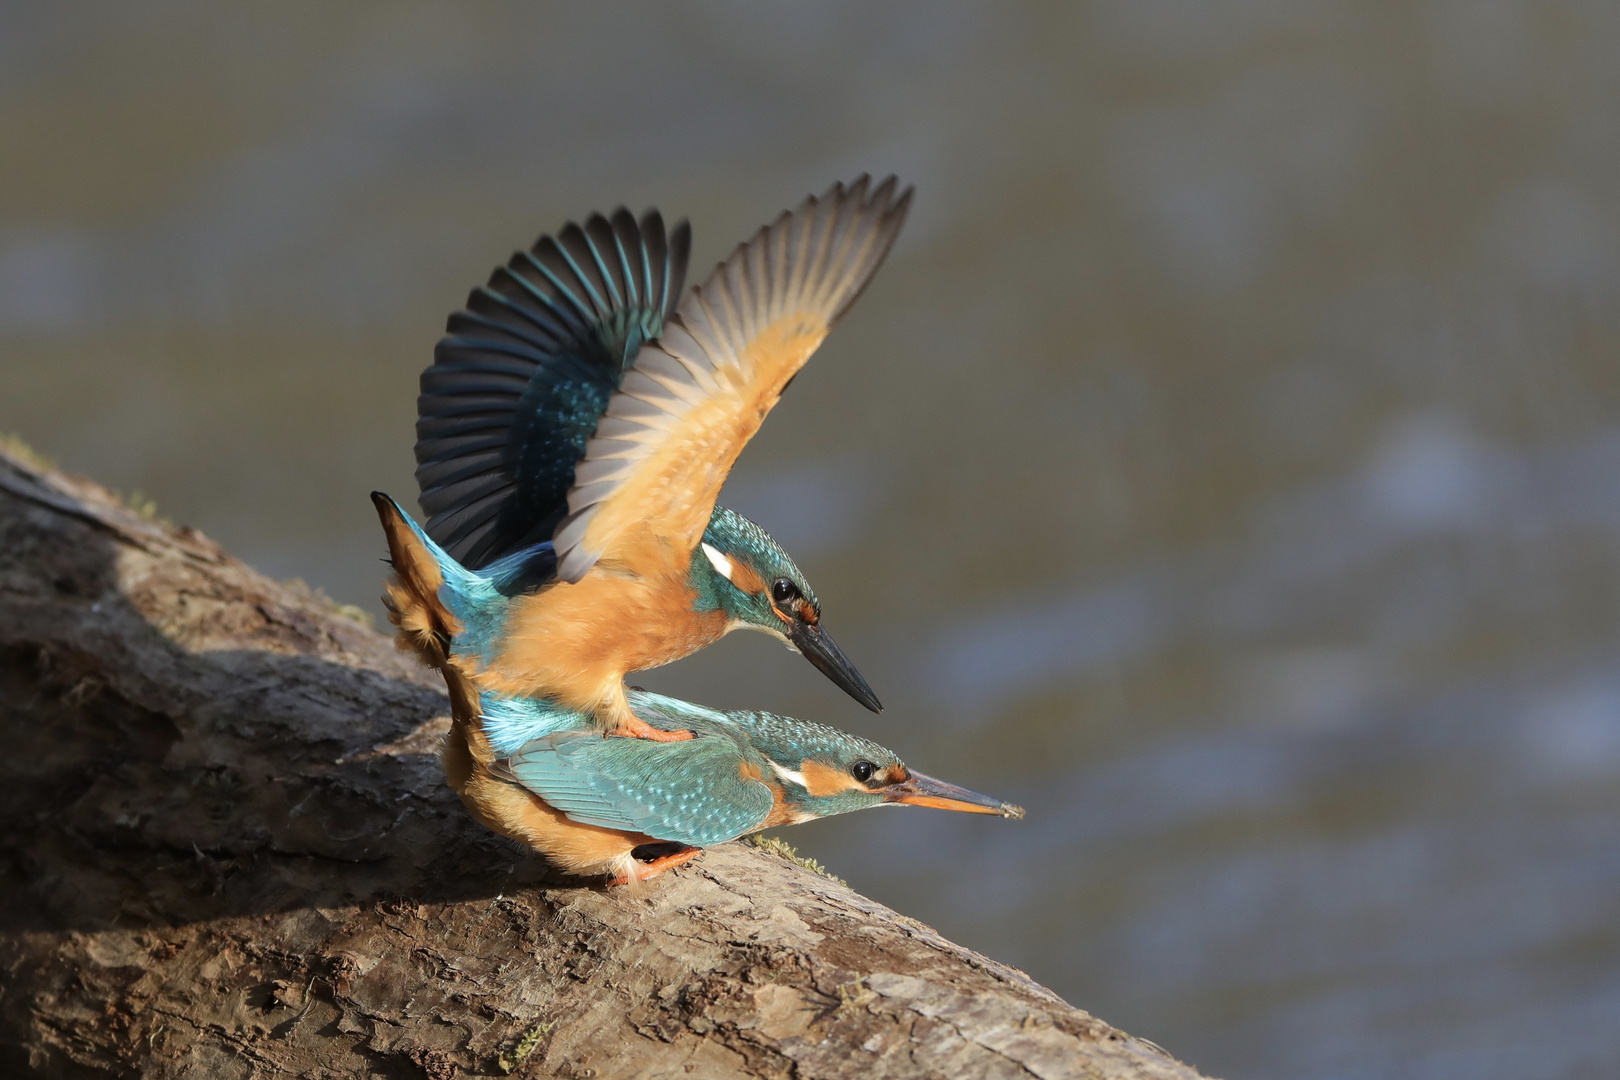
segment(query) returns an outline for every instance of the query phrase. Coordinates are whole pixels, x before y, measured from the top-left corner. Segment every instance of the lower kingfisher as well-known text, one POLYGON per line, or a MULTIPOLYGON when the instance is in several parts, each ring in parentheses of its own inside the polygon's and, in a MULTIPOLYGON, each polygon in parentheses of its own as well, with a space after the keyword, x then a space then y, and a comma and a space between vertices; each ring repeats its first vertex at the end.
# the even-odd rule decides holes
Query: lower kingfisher
POLYGON ((580 876, 609 875, 613 885, 645 880, 694 857, 707 847, 766 829, 889 804, 910 804, 1021 819, 1022 808, 910 770, 893 752, 873 742, 820 724, 760 712, 718 711, 633 688, 627 695, 636 713, 665 730, 692 730, 691 741, 672 742, 607 738, 591 727, 588 717, 536 699, 482 699, 477 724, 457 723, 445 752, 447 776, 471 811, 492 830, 532 846, 562 870, 580 876))
POLYGON ((759 527, 715 502, 737 456, 801 367, 875 274, 902 226, 912 194, 890 177, 872 189, 864 176, 784 213, 681 298, 690 237, 684 222, 668 235, 656 210, 637 223, 622 207, 610 219, 596 215, 516 255, 454 315, 422 380, 416 452, 427 531, 502 598, 500 624, 461 639, 459 662, 485 691, 552 701, 588 716, 597 730, 663 741, 690 738, 638 718, 625 692, 625 675, 674 661, 741 627, 765 631, 785 641, 869 709, 881 709, 871 689, 820 626, 821 604, 789 556, 759 527))
POLYGON ((474 816, 494 831, 531 845, 561 869, 580 875, 610 874, 616 884, 644 880, 695 856, 700 848, 766 829, 892 802, 1021 818, 1022 809, 911 771, 889 749, 819 724, 757 712, 723 712, 640 690, 626 690, 626 702, 661 731, 690 731, 685 740, 607 739, 588 713, 550 699, 497 693, 483 687, 478 665, 460 659, 500 632, 507 602, 499 588, 512 563, 469 572, 434 543, 391 499, 374 495, 387 532, 394 573, 385 600, 402 646, 443 671, 451 697, 453 724, 442 755, 447 778, 474 816))

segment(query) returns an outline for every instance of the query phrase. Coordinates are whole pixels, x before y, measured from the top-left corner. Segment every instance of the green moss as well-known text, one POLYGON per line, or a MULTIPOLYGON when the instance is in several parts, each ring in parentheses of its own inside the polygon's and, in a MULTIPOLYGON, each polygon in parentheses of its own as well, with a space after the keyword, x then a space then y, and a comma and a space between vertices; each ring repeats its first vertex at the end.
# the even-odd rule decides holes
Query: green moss
POLYGON ((374 619, 369 612, 357 605, 340 602, 329 596, 321 587, 311 587, 300 578, 291 578, 280 582, 283 586, 296 593, 319 604, 335 614, 352 620, 369 629, 374 628, 374 619))
POLYGON ((548 1033, 552 1026, 549 1022, 538 1021, 531 1025, 510 1052, 501 1054, 497 1060, 497 1066, 503 1074, 512 1074, 534 1050, 542 1038, 548 1033))
MULTIPOLYGON (((13 433, 0 433, 0 453, 29 470, 40 472, 55 470, 57 466, 51 459, 35 450, 19 436, 13 433)), ((141 491, 137 490, 127 495, 115 495, 123 505, 147 521, 173 528, 173 522, 159 515, 157 503, 141 491)))
POLYGON ((795 849, 779 838, 756 834, 747 838, 747 842, 760 849, 776 855, 796 865, 827 878, 848 888, 848 883, 830 872, 827 868, 814 859, 798 855, 795 849))
POLYGON ((334 600, 330 603, 331 608, 335 613, 352 620, 369 629, 374 629, 374 620, 371 613, 357 605, 338 602, 334 600))
POLYGON ((54 469, 55 465, 52 460, 36 451, 19 436, 11 433, 0 433, 0 452, 31 470, 42 471, 54 469))
POLYGON ((159 516, 157 503, 138 489, 125 496, 120 497, 125 506, 147 521, 172 526, 172 522, 165 518, 159 516))
POLYGON ((864 976, 858 976, 853 982, 837 987, 839 1002, 834 1013, 841 1014, 848 1010, 859 1008, 864 1006, 877 998, 878 994, 866 985, 864 976))

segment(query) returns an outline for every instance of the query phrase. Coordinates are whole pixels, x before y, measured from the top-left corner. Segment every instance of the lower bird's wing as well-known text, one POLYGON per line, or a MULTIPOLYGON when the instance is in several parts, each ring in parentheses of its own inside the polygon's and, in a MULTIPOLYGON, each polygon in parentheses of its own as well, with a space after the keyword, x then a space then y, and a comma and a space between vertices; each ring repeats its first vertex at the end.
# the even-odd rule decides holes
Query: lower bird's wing
POLYGON ((655 343, 643 346, 607 407, 574 472, 567 517, 553 534, 560 578, 577 582, 600 558, 618 561, 641 573, 649 550, 653 558, 684 557, 694 551, 713 511, 715 499, 736 458, 787 385, 873 276, 898 234, 909 205, 911 189, 897 194, 893 176, 871 190, 864 176, 849 187, 839 184, 763 229, 684 298, 655 343))
POLYGON ((421 506, 428 515, 427 533, 470 568, 480 568, 522 547, 547 540, 565 513, 575 466, 630 361, 644 342, 658 336, 683 287, 690 233, 684 222, 668 234, 656 210, 638 222, 622 207, 609 218, 593 214, 582 227, 572 224, 518 253, 468 298, 466 309, 453 313, 432 365, 422 374, 416 449, 421 506))
POLYGON ((535 740, 501 762, 494 771, 528 789, 573 820, 585 824, 643 834, 662 840, 700 847, 721 843, 758 828, 769 815, 775 801, 771 789, 763 781, 761 767, 728 735, 708 729, 687 742, 662 743, 641 739, 607 737, 594 732, 566 732, 535 740))

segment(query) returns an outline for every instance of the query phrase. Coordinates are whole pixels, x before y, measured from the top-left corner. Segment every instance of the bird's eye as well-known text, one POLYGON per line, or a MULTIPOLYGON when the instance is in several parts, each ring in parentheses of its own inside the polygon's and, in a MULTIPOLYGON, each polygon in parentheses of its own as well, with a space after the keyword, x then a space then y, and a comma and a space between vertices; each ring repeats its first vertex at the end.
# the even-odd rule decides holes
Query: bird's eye
POLYGON ((784 578, 777 578, 772 585, 772 595, 777 604, 785 604, 800 596, 800 592, 791 580, 784 578))
POLYGON ((871 762, 863 760, 855 763, 851 768, 851 774, 855 779, 863 784, 870 780, 874 773, 875 767, 871 762))

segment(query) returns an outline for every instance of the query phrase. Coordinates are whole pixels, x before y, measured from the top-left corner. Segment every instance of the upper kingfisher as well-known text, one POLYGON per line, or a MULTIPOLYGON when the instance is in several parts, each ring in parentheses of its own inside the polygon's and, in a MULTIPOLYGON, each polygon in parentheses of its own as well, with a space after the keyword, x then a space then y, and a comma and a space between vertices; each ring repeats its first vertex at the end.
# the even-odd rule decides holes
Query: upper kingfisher
POLYGON ((762 630, 783 639, 870 710, 882 708, 868 685, 820 626, 821 604, 797 567, 763 529, 714 502, 736 458, 799 369, 870 280, 899 234, 912 197, 892 176, 873 188, 865 175, 785 212, 680 299, 691 235, 684 222, 668 235, 656 210, 636 222, 624 209, 571 226, 519 253, 455 314, 422 380, 415 454, 428 532, 508 598, 501 629, 458 657, 485 691, 549 699, 586 714, 602 730, 667 742, 691 737, 652 726, 635 716, 623 677, 682 657, 741 627, 762 630))
POLYGON ((388 586, 389 613, 416 650, 443 670, 451 695, 453 724, 441 754, 448 781, 475 817, 493 830, 537 849, 559 868, 577 875, 608 874, 615 885, 645 880, 695 856, 701 848, 769 828, 886 804, 909 804, 1021 818, 1022 808, 915 772, 882 745, 822 725, 760 712, 720 711, 637 689, 627 692, 628 705, 660 731, 691 731, 685 742, 605 738, 588 713, 547 698, 487 693, 456 657, 497 631, 508 603, 501 574, 521 572, 508 564, 470 572, 437 546, 391 499, 376 494, 396 574, 388 586))

